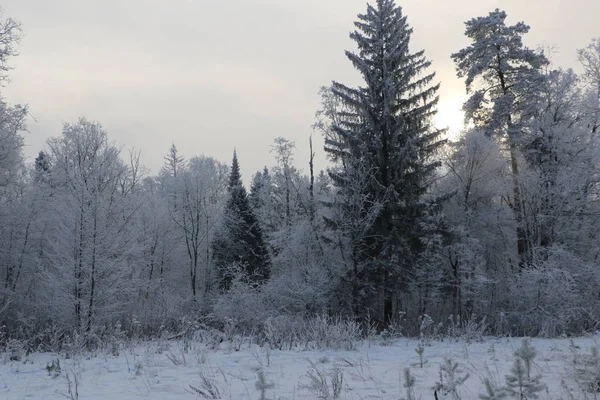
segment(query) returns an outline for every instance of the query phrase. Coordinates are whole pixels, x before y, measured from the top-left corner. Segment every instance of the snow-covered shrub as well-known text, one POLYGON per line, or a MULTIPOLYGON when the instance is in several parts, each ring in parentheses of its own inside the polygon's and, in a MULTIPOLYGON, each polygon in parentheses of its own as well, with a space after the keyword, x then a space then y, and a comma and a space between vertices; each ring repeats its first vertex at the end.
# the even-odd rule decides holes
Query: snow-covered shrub
POLYGON ((331 317, 324 315, 319 315, 312 317, 305 318, 290 316, 280 316, 266 319, 262 332, 263 340, 272 348, 289 350, 299 346, 305 349, 337 349, 352 350, 356 348, 356 343, 361 339, 361 332, 360 325, 354 321, 340 317, 331 317))
POLYGON ((345 319, 339 316, 334 317, 330 317, 323 315, 318 315, 307 320, 306 338, 309 347, 314 347, 318 349, 335 349, 352 350, 356 349, 356 344, 361 336, 361 330, 359 324, 349 319, 345 319))
POLYGON ((198 385, 189 385, 191 392, 199 396, 204 399, 215 400, 221 399, 221 392, 215 380, 208 377, 204 374, 200 372, 200 379, 198 385))
POLYGON ((25 355, 26 351, 27 344, 20 340, 14 339, 10 339, 6 346, 6 353, 8 361, 21 361, 25 355))
POLYGON ((563 248, 556 247, 545 250, 544 259, 540 260, 535 267, 526 269, 517 274, 511 284, 510 300, 513 311, 509 313, 510 325, 517 329, 512 334, 555 337, 561 334, 579 334, 595 326, 600 308, 600 303, 596 298, 595 292, 600 283, 600 273, 597 268, 584 262, 563 248))
POLYGON ((424 315, 419 316, 419 337, 425 344, 434 339, 437 339, 441 337, 440 333, 443 327, 442 323, 436 324, 432 317, 426 314, 422 314, 424 315))
POLYGON ((325 265, 324 257, 317 250, 321 245, 316 240, 317 232, 313 222, 307 218, 296 221, 292 226, 288 227, 277 233, 272 235, 272 244, 278 251, 273 261, 273 276, 263 289, 270 305, 280 313, 291 314, 299 314, 324 312, 331 303, 331 293, 337 282, 336 278, 332 274, 332 265, 325 265))
POLYGON ((114 325, 107 327, 102 338, 107 351, 109 351, 111 355, 116 357, 119 356, 121 350, 127 340, 127 333, 123 330, 120 322, 116 322, 114 325))
POLYGON ((62 349, 63 343, 67 334, 66 330, 62 328, 55 324, 50 324, 38 333, 35 338, 36 344, 36 348, 41 351, 58 352, 62 349))
POLYGON ((309 361, 311 367, 306 375, 309 382, 300 386, 316 394, 320 398, 327 400, 339 399, 343 386, 343 373, 341 369, 338 365, 334 365, 333 369, 329 371, 326 371, 311 361, 309 361))
POLYGON ((445 335, 458 341, 463 341, 468 343, 477 342, 483 342, 483 337, 488 328, 486 321, 486 317, 479 319, 477 319, 476 315, 472 315, 469 319, 461 321, 460 316, 455 317, 451 314, 448 319, 449 324, 445 335))
POLYGON ((304 334, 306 327, 306 322, 302 317, 283 315, 273 317, 269 317, 264 323, 262 333, 264 343, 271 348, 282 350, 292 350, 301 343, 304 338, 304 334))
POLYGON ((583 355, 579 358, 579 362, 575 364, 575 380, 580 387, 585 391, 591 393, 600 393, 600 356, 597 347, 591 347, 591 353, 587 355, 583 355))
MULTIPOLYGON (((398 339, 404 336, 403 333, 404 332, 403 321, 404 313, 400 313, 398 318, 393 319, 384 330, 380 332, 381 341, 381 345, 387 346, 392 344, 398 339)), ((370 337, 371 328, 367 330, 369 331, 366 333, 367 337, 370 337)))
POLYGON ((81 354, 87 349, 87 341, 85 335, 81 335, 75 331, 72 334, 67 336, 64 341, 63 350, 65 354, 65 358, 69 359, 81 354))
POLYGON ((265 303, 263 293, 256 286, 239 281, 235 281, 228 292, 219 296, 213 308, 213 314, 215 318, 223 324, 226 322, 231 324, 241 332, 247 333, 260 326, 269 316, 269 312, 268 307, 265 303))

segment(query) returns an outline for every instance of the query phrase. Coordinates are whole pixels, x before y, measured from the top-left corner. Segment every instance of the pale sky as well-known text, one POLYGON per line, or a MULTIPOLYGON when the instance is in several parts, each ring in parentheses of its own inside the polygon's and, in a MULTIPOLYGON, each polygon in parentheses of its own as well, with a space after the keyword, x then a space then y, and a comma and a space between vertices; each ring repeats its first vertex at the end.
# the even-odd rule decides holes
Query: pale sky
MULTIPOLYGON (((334 80, 356 85, 359 79, 343 52, 354 47, 348 35, 357 14, 366 11, 366 0, 0 0, 6 15, 21 21, 25 34, 19 56, 12 60, 11 83, 0 91, 9 103, 29 103, 31 114, 26 153, 31 161, 49 137, 59 135, 63 122, 74 122, 80 115, 102 123, 113 140, 126 148, 142 149, 142 161, 153 172, 157 172, 170 145, 174 143, 186 158, 200 154, 210 155, 226 163, 230 162, 233 149, 237 148, 245 180, 265 165, 274 165, 274 160, 269 151, 274 137, 283 136, 297 143, 296 165, 306 171, 308 159, 308 139, 319 103, 318 88, 334 80)), ((413 29, 412 48, 425 50, 441 83, 440 123, 456 126, 460 121, 459 108, 466 95, 463 82, 457 79, 450 55, 468 43, 464 35, 464 21, 499 8, 507 11, 509 24, 522 20, 533 27, 525 41, 531 48, 543 44, 555 47, 553 62, 562 67, 577 67, 576 49, 586 46, 592 37, 600 36, 600 0, 405 0, 400 2, 413 29)), ((317 169, 326 168, 320 137, 316 138, 317 169)))

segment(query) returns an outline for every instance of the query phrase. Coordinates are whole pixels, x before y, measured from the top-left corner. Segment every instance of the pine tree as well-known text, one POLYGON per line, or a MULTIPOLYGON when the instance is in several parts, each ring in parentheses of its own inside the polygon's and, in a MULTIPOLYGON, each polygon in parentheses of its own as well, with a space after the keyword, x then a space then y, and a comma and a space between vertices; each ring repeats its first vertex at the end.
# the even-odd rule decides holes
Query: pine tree
POLYGON ((546 386, 540 382, 541 376, 527 377, 527 369, 522 359, 516 356, 513 366, 510 370, 510 374, 506 375, 506 386, 505 390, 508 395, 515 399, 521 400, 534 399, 539 398, 538 392, 539 393, 546 389, 546 386))
POLYGON ((505 376, 506 382, 505 392, 509 395, 518 400, 537 399, 540 392, 547 388, 541 381, 541 375, 533 376, 531 374, 532 363, 536 355, 536 349, 530 344, 528 339, 523 339, 522 345, 515 353, 515 358, 513 366, 510 370, 510 374, 505 376))
POLYGON ((422 51, 411 53, 408 46, 412 32, 400 7, 391 0, 378 0, 374 6, 368 4, 367 13, 358 16, 357 29, 349 35, 358 45, 358 53, 347 51, 346 55, 364 79, 365 87, 353 88, 334 82, 331 93, 341 105, 338 112, 330 118, 331 124, 326 139, 325 150, 337 166, 329 171, 332 179, 338 188, 342 206, 344 197, 357 197, 351 188, 356 188, 355 180, 364 181, 363 190, 362 213, 367 215, 369 207, 375 204, 381 205, 375 220, 358 241, 352 240, 352 254, 364 268, 364 275, 357 279, 362 287, 354 289, 357 293, 369 291, 372 296, 365 307, 375 306, 378 322, 383 325, 395 307, 393 295, 401 285, 405 284, 422 248, 422 238, 426 233, 422 231, 420 222, 428 207, 423 200, 428 190, 431 177, 438 165, 431 157, 444 142, 439 139, 442 131, 433 129, 431 119, 436 111, 438 85, 431 85, 435 75, 426 72, 430 64, 422 51))
POLYGON ((504 389, 505 388, 497 388, 494 384, 489 378, 485 378, 484 383, 486 392, 485 394, 481 394, 477 397, 481 400, 499 400, 506 399, 508 395, 504 389))
POLYGON ((459 363, 455 362, 449 358, 445 358, 444 363, 440 365, 440 380, 435 385, 433 389, 437 392, 439 392, 445 396, 456 400, 460 399, 459 390, 459 386, 463 385, 465 381, 469 378, 469 374, 461 367, 459 363))
POLYGON ((531 255, 531 248, 526 231, 518 159, 518 151, 523 142, 524 131, 533 111, 539 89, 544 80, 541 69, 549 63, 546 57, 529 49, 523 45, 522 38, 529 30, 529 26, 521 22, 511 26, 506 25, 506 12, 496 9, 487 16, 474 18, 465 23, 466 27, 465 35, 472 40, 472 44, 451 56, 455 60, 458 77, 466 78, 467 93, 472 93, 464 106, 467 118, 491 136, 497 136, 506 140, 509 149, 513 186, 513 209, 517 226, 517 249, 520 267, 527 265, 531 255), (473 91, 473 84, 479 76, 484 80, 482 87, 473 91))
POLYGON ((225 290, 230 289, 233 281, 238 278, 234 273, 239 271, 248 283, 260 284, 266 282, 270 275, 270 257, 257 219, 251 207, 247 193, 241 179, 240 169, 236 152, 234 152, 228 187, 229 197, 225 208, 223 224, 216 234, 213 243, 213 258, 220 275, 220 287, 225 290))

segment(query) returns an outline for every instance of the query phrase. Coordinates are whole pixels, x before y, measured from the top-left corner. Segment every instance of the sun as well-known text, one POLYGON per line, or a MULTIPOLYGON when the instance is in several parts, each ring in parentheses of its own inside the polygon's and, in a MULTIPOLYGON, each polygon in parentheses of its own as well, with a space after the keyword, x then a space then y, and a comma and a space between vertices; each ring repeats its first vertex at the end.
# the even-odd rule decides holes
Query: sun
POLYGON ((448 97, 444 99, 440 99, 438 106, 438 112, 434 118, 437 129, 448 129, 447 135, 449 139, 453 139, 458 136, 464 125, 464 112, 462 111, 462 107, 465 100, 463 96, 455 96, 451 97, 448 97))

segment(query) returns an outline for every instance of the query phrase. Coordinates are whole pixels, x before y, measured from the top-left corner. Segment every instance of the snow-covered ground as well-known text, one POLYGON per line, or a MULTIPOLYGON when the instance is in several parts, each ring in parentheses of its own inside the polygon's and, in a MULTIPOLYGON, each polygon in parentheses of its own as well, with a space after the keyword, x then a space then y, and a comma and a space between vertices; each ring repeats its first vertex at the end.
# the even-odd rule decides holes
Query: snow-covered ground
MULTIPOLYGON (((211 349, 201 342, 151 342, 122 349, 118 356, 100 353, 66 358, 64 354, 35 353, 23 357, 22 361, 11 361, 7 354, 0 354, 0 399, 48 399, 61 398, 100 399, 193 399, 211 398, 232 399, 260 399, 261 395, 256 384, 259 371, 264 371, 267 384, 266 399, 324 399, 324 394, 309 388, 311 382, 310 375, 317 377, 322 372, 327 378, 331 396, 331 378, 336 370, 343 378, 340 399, 399 399, 405 397, 403 370, 408 367, 416 379, 416 399, 434 399, 433 387, 439 379, 440 365, 447 357, 458 363, 471 376, 458 388, 461 399, 476 399, 484 390, 483 379, 487 377, 501 386, 513 363, 515 350, 521 346, 521 339, 488 339, 482 343, 468 343, 451 341, 433 341, 425 346, 423 368, 415 351, 420 341, 412 339, 399 339, 388 347, 363 341, 355 351, 269 351, 254 345, 244 345, 237 351, 225 342, 217 349, 211 349), (61 372, 46 367, 58 358, 61 372), (193 387, 205 394, 195 392, 193 387)), ((542 375, 542 381, 548 389, 540 394, 541 399, 569 399, 563 385, 577 387, 573 380, 573 360, 585 358, 600 336, 572 339, 534 339, 530 342, 538 350, 532 372, 542 375)), ((585 398, 580 394, 574 393, 574 398, 585 398)))

